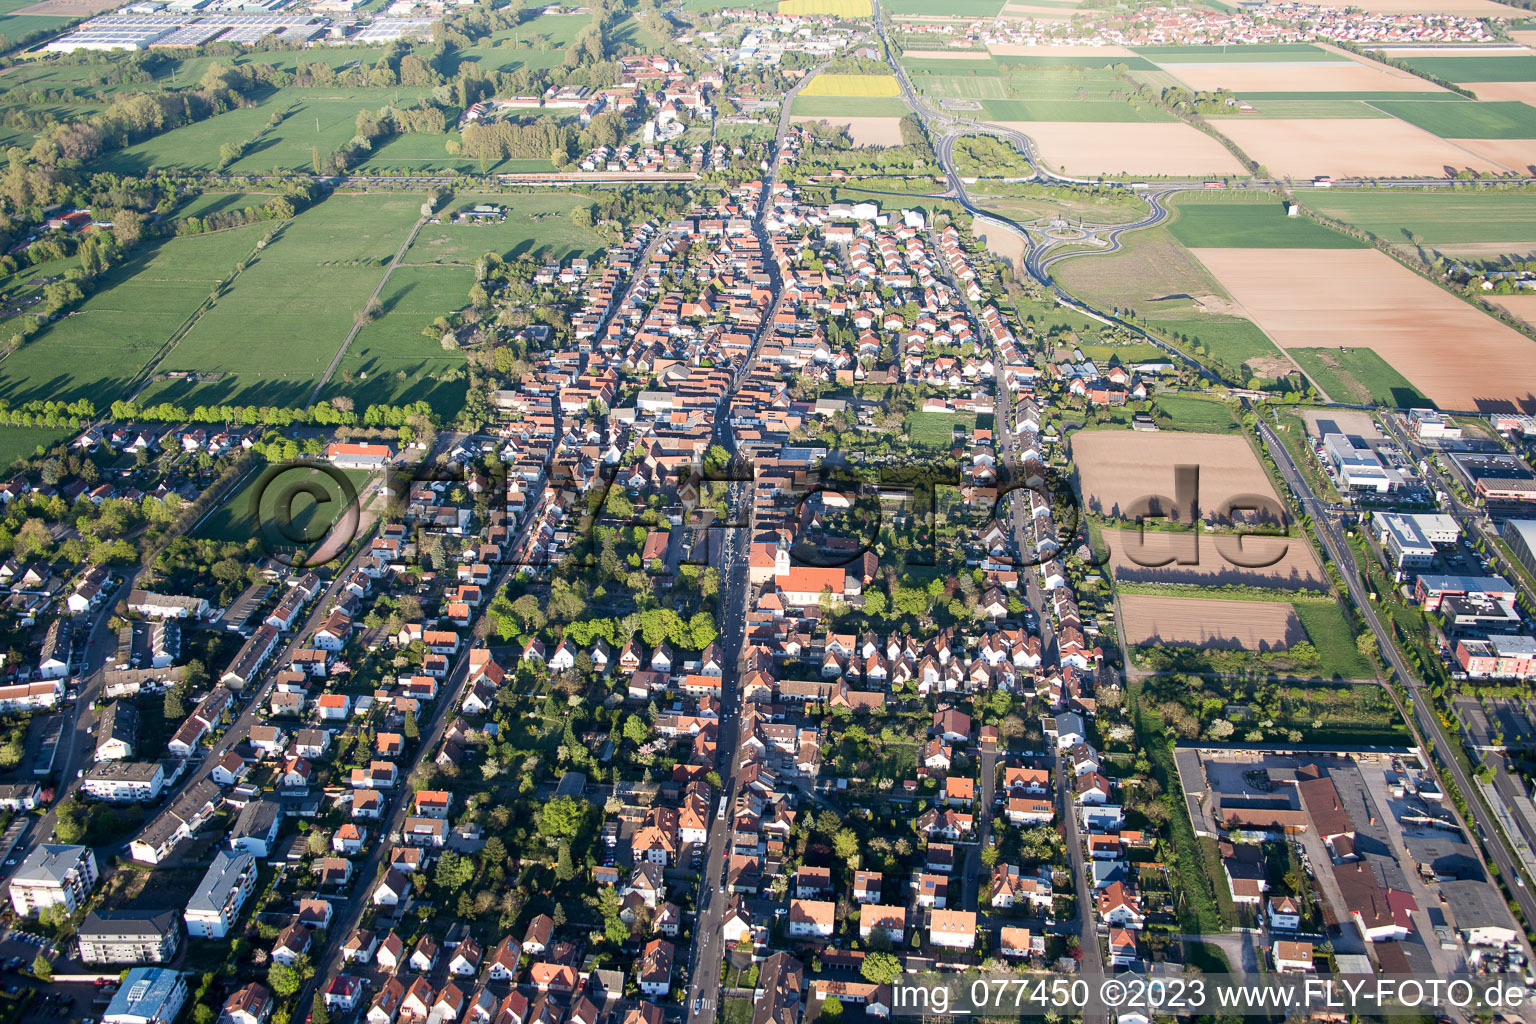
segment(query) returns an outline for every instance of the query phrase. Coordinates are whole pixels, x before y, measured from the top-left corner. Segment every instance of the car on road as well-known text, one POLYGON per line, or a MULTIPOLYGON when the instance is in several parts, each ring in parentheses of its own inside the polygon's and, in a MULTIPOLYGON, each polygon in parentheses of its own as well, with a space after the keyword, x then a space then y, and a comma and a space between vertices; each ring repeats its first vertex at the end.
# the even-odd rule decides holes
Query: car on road
POLYGON ((697 997, 694 1002, 693 1011, 694 1013, 698 1013, 701 1009, 702 1003, 702 997, 697 997))

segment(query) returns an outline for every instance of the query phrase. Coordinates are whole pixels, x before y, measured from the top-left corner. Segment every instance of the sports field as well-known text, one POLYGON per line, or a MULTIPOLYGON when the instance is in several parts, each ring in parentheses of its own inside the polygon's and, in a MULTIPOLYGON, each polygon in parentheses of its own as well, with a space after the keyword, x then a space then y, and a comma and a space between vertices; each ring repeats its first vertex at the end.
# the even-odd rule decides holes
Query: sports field
POLYGON ((540 259, 563 260, 581 256, 595 256, 605 245, 594 229, 578 226, 569 214, 577 208, 591 205, 590 197, 578 192, 563 191, 531 194, 458 193, 452 202, 437 213, 442 223, 424 225, 405 256, 404 264, 470 264, 489 251, 508 259, 529 255, 540 259), (450 223, 451 214, 478 204, 502 205, 508 212, 506 221, 485 223, 450 223))
POLYGON ((212 286, 232 273, 237 263, 248 256, 269 225, 254 225, 216 233, 169 240, 147 246, 110 272, 95 294, 69 315, 50 325, 14 354, 0 361, 0 397, 15 404, 30 400, 91 398, 100 408, 123 396, 129 382, 208 298, 212 286))
POLYGON ((1435 193, 1348 191, 1311 191, 1302 201, 1321 213, 1369 231, 1390 242, 1408 241, 1410 236, 1430 245, 1461 243, 1512 243, 1536 245, 1536 203, 1526 194, 1479 193, 1441 190, 1435 193))
MULTIPOLYGON (((319 539, 349 511, 348 497, 337 481, 326 472, 315 470, 309 476, 310 481, 321 488, 332 499, 321 505, 310 494, 290 490, 287 485, 297 482, 284 475, 282 487, 268 486, 258 493, 256 488, 263 474, 257 473, 227 501, 204 519, 192 533, 195 538, 241 543, 262 535, 261 522, 277 522, 277 503, 289 494, 294 495, 290 509, 291 523, 286 529, 301 536, 319 539)), ((360 495, 371 474, 359 470, 340 471, 360 495)))
POLYGON ((303 403, 351 328, 419 214, 420 194, 356 195, 336 194, 297 217, 260 255, 166 358, 163 369, 217 371, 228 375, 217 383, 205 384, 189 402, 288 405, 303 403))

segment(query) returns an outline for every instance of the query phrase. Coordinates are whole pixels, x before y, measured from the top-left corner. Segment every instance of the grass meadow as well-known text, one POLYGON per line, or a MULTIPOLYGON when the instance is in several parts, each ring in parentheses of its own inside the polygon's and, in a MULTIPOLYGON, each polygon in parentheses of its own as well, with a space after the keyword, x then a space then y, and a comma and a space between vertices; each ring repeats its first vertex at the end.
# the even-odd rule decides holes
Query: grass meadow
POLYGON ((164 369, 223 372, 228 377, 199 387, 189 401, 211 404, 301 405, 351 329, 355 313, 363 308, 419 214, 420 195, 337 195, 325 200, 286 225, 280 235, 259 256, 166 358, 164 369))
POLYGON ((1196 433, 1221 434, 1233 433, 1239 429, 1239 425, 1225 404, 1216 400, 1186 395, 1157 395, 1154 399, 1154 404, 1171 418, 1174 429, 1196 433))
POLYGON ((1397 101, 1378 101, 1373 105, 1400 119, 1442 138, 1463 139, 1526 139, 1536 137, 1536 109, 1524 103, 1507 101, 1449 103, 1401 100, 1397 101))
POLYGON ((1288 351, 1310 378, 1336 402, 1353 403, 1371 403, 1400 408, 1434 408, 1435 404, 1370 348, 1301 348, 1288 351))
POLYGON ((99 290, 72 313, 52 324, 15 353, 0 361, 0 395, 14 404, 32 400, 91 398, 100 407, 124 395, 126 387, 185 321, 206 301, 213 286, 233 272, 237 262, 249 256, 266 227, 253 225, 210 234, 168 240, 148 246, 109 272, 99 290))
POLYGON ((1482 193, 1440 190, 1435 193, 1384 191, 1312 192, 1305 203, 1321 213, 1373 233, 1392 243, 1408 240, 1410 234, 1426 244, 1493 243, 1536 244, 1536 203, 1525 193, 1482 193))
POLYGON ((39 449, 45 450, 72 436, 76 432, 68 428, 30 427, 6 427, 0 427, 0 467, 9 467, 18 459, 35 455, 39 449))
POLYGON ((1169 230, 1180 243, 1189 248, 1307 248, 1314 249, 1365 248, 1366 244, 1309 219, 1288 216, 1283 200, 1267 195, 1255 202, 1226 202, 1176 201, 1172 205, 1176 215, 1169 224, 1169 230))
POLYGON ((1442 57, 1417 57, 1404 59, 1404 63, 1413 69, 1434 75, 1457 84, 1488 82, 1536 81, 1536 56, 1511 56, 1477 57, 1446 56, 1442 57))
MULTIPOLYGON (((1234 317, 1214 316, 1207 318, 1175 319, 1154 319, 1148 321, 1150 327, 1157 333, 1188 339, 1189 345, 1202 345, 1215 359, 1232 368, 1248 368, 1250 373, 1263 379, 1274 379, 1270 372, 1255 372, 1248 364, 1253 360, 1280 360, 1283 354, 1259 327, 1248 320, 1234 317)), ((1274 364, 1264 363, 1263 368, 1274 364)))
POLYGON ((452 203, 440 212, 442 223, 424 225, 406 255, 404 263, 470 265, 486 252, 495 252, 507 259, 530 255, 544 260, 564 260, 580 256, 594 256, 605 244, 592 229, 580 227, 569 216, 574 209, 590 204, 590 197, 578 192, 550 192, 535 194, 457 194, 452 203), (508 209, 508 218, 501 223, 463 224, 448 223, 452 213, 482 203, 500 204, 508 209))

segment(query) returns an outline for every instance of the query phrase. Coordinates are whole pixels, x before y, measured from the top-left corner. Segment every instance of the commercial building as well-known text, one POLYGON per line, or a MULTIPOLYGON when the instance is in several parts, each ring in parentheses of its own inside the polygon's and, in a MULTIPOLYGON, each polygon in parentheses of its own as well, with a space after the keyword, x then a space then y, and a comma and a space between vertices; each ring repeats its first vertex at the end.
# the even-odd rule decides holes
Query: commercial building
POLYGON ((122 984, 103 1014, 101 1024, 169 1024, 176 1019, 187 999, 188 990, 181 973, 169 968, 131 968, 122 984))
POLYGON ((1472 678, 1508 678, 1525 679, 1536 678, 1536 640, 1528 636, 1492 636, 1485 639, 1461 639, 1457 644, 1455 655, 1461 670, 1472 678))
POLYGON ((1492 509, 1536 505, 1536 477, 1517 456, 1505 453, 1452 453, 1449 459, 1467 489, 1492 509))
POLYGON ((1385 466, 1370 447, 1357 447, 1348 435, 1332 432, 1323 438, 1323 451, 1329 465, 1338 480, 1346 489, 1365 492, 1387 494, 1403 487, 1403 477, 1395 469, 1385 466))
POLYGON ((1425 575, 1417 576, 1414 586, 1415 598, 1426 611, 1437 611, 1445 598, 1453 596, 1485 596, 1511 603, 1516 600, 1516 592, 1510 583, 1500 575, 1478 576, 1444 575, 1425 575))
POLYGON ((124 910, 94 911, 87 915, 77 934, 81 959, 88 964, 156 964, 170 962, 180 945, 181 926, 175 911, 167 909, 158 911, 124 910))
POLYGON ((1511 519, 1505 521, 1500 528, 1501 535, 1517 561, 1536 577, 1536 519, 1511 519))
POLYGON ((190 900, 184 914, 189 935, 206 938, 224 938, 244 903, 254 889, 257 878, 256 859, 249 853, 220 850, 190 900))
POLYGON ((61 906, 71 914, 86 900, 99 876, 93 852, 85 846, 45 844, 33 850, 18 869, 10 884, 11 903, 20 916, 31 916, 49 906, 61 906))
POLYGON ((1432 563, 1437 550, 1415 523, 1413 517, 1394 513, 1375 512, 1372 518, 1373 529, 1392 565, 1398 569, 1427 567, 1432 563))

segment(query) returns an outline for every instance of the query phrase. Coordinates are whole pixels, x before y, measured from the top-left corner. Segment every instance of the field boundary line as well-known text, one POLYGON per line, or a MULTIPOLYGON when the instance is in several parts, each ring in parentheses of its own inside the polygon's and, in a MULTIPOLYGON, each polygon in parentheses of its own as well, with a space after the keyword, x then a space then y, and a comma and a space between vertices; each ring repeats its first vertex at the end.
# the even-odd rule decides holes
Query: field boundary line
MULTIPOLYGON (((304 406, 306 410, 313 407, 321 392, 333 376, 350 345, 367 321, 354 317, 354 323, 321 378, 316 384, 304 406)), ((427 221, 429 215, 420 216, 386 269, 384 274, 363 307, 364 312, 372 307, 377 301, 391 275, 402 263, 404 256, 427 221)))

